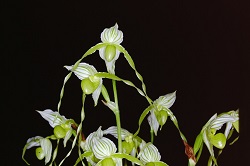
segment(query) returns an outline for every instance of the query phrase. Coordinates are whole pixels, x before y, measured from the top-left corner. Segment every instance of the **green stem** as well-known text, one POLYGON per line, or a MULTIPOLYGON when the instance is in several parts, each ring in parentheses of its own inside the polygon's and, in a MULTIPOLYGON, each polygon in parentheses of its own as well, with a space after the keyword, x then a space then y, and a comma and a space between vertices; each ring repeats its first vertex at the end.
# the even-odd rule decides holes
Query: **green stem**
POLYGON ((121 153, 122 153, 122 146, 121 131, 121 127, 120 114, 118 102, 118 98, 116 85, 116 81, 114 80, 112 80, 113 90, 114 94, 114 98, 116 106, 116 110, 114 111, 116 119, 117 130, 118 140, 118 152, 121 153))
POLYGON ((154 141, 154 131, 152 127, 150 131, 151 139, 151 143, 155 142, 154 141))

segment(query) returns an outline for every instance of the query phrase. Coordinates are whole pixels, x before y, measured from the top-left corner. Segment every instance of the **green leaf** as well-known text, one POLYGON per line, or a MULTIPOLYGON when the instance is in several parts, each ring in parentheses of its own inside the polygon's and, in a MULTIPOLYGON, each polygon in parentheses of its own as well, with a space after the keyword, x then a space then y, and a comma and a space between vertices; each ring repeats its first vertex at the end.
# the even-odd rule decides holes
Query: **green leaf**
POLYGON ((201 147, 203 142, 202 135, 200 132, 199 134, 196 138, 194 145, 194 155, 198 152, 201 147))
POLYGON ((134 163, 138 165, 143 165, 143 163, 138 159, 130 155, 122 153, 114 153, 116 154, 112 154, 111 157, 118 158, 124 158, 132 162, 133 163, 134 163))
POLYGON ((151 105, 145 109, 141 115, 138 122, 138 128, 135 134, 134 133, 134 137, 137 136, 138 132, 139 134, 140 128, 140 127, 143 121, 147 115, 153 107, 153 105, 151 105))

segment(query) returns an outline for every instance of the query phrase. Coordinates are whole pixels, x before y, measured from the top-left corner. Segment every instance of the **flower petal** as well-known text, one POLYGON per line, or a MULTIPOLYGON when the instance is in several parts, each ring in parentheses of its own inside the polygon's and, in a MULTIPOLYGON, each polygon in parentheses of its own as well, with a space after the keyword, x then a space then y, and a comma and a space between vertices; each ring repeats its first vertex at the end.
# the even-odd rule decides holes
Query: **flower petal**
POLYGON ((47 138, 42 139, 40 140, 41 146, 42 149, 45 155, 45 164, 46 164, 50 161, 52 152, 52 145, 51 141, 47 138))
POLYGON ((26 144, 27 146, 26 150, 27 149, 30 149, 31 147, 40 146, 40 139, 44 138, 40 136, 36 136, 28 139, 26 144))
POLYGON ((105 28, 101 34, 101 41, 104 43, 111 43, 120 44, 123 40, 123 32, 119 30, 118 29, 118 24, 115 24, 113 27, 109 28, 105 28))
POLYGON ((159 128, 159 122, 158 122, 156 117, 154 113, 154 110, 152 110, 150 115, 148 117, 148 122, 150 126, 154 131, 154 132, 157 137, 157 133, 159 128))
POLYGON ((91 75, 95 75, 93 74, 97 73, 97 71, 94 66, 90 65, 86 63, 79 63, 77 67, 74 70, 73 66, 74 68, 74 65, 70 66, 63 66, 67 69, 73 72, 74 72, 75 75, 81 80, 85 79, 83 78, 87 78, 91 75))
POLYGON ((175 92, 167 94, 163 96, 160 96, 156 101, 155 99, 154 103, 157 107, 158 111, 159 110, 165 109, 163 108, 165 107, 169 109, 174 103, 176 99, 176 90, 175 92))
MULTIPOLYGON (((103 134, 107 135, 105 134, 110 134, 116 138, 118 138, 117 131, 117 126, 112 126, 107 129, 103 131, 103 134)), ((131 133, 125 129, 121 129, 121 139, 123 140, 127 137, 132 135, 132 133, 131 133)))
POLYGON ((62 116, 57 112, 55 112, 50 109, 47 109, 43 111, 37 111, 43 118, 49 122, 50 126, 54 128, 56 125, 60 125, 66 122, 68 120, 64 117, 66 116, 62 116))
POLYGON ((160 161, 161 157, 160 152, 159 154, 158 149, 151 143, 149 143, 145 145, 141 150, 138 156, 142 162, 146 163, 151 162, 155 162, 160 161))
POLYGON ((115 145, 110 139, 104 137, 100 139, 96 138, 94 138, 94 141, 93 152, 96 158, 100 159, 104 159, 106 157, 110 156, 110 155, 115 153, 117 149, 115 145))

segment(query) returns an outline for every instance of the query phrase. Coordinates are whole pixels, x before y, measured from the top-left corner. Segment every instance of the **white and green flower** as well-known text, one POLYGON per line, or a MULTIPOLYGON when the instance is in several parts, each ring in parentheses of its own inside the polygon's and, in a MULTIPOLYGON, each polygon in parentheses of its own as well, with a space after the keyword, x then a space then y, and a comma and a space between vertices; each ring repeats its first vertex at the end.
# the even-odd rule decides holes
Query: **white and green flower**
POLYGON ((204 126, 202 129, 201 133, 203 141, 206 145, 212 157, 214 162, 216 162, 216 160, 214 157, 214 152, 213 148, 214 146, 220 149, 223 149, 225 146, 230 132, 234 127, 238 133, 239 132, 239 128, 238 124, 239 118, 238 110, 236 111, 228 111, 230 112, 219 114, 221 115, 214 114, 204 126), (225 130, 224 133, 218 132, 217 131, 221 129, 224 124, 226 124, 225 130))
POLYGON ((92 94, 92 97, 94 101, 94 102, 96 106, 101 92, 102 86, 102 79, 94 75, 98 72, 97 71, 94 66, 90 65, 86 63, 79 63, 77 67, 71 66, 65 66, 65 68, 73 72, 81 81, 81 85, 82 89, 85 94, 92 94))
POLYGON ((114 74, 115 72, 115 62, 119 57, 120 52, 116 47, 116 45, 120 45, 120 44, 123 40, 123 35, 122 31, 118 30, 118 24, 115 24, 113 27, 109 28, 105 28, 101 34, 101 40, 102 42, 108 44, 103 47, 99 49, 99 52, 100 56, 105 62, 108 72, 114 74))
POLYGON ((153 106, 151 107, 150 114, 148 117, 148 121, 150 126, 153 130, 156 136, 158 131, 158 130, 161 125, 161 127, 165 124, 169 114, 173 115, 172 114, 169 109, 174 103, 176 99, 176 92, 172 92, 174 93, 170 93, 163 96, 161 96, 153 102, 153 106))
POLYGON ((68 140, 69 140, 72 135, 73 131, 71 125, 74 121, 71 119, 66 119, 65 116, 60 115, 59 113, 50 109, 47 109, 43 111, 37 111, 44 119, 48 121, 51 127, 54 128, 54 135, 59 139, 63 138, 64 140, 63 142, 64 144, 65 147, 68 140))
POLYGON ((50 161, 52 152, 52 145, 51 141, 47 138, 44 138, 40 136, 35 136, 37 137, 33 137, 28 139, 26 144, 23 150, 23 157, 24 155, 26 150, 31 148, 33 147, 37 147, 36 151, 36 155, 39 160, 45 159, 45 165, 50 161))

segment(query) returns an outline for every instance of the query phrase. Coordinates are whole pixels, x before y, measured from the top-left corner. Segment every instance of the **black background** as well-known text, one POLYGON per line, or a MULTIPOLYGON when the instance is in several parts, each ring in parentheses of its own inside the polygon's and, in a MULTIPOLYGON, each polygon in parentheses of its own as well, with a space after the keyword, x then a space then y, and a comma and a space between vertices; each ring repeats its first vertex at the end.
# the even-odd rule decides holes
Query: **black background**
MULTIPOLYGON (((100 42, 100 35, 104 28, 108 28, 117 23, 124 34, 124 40, 122 44, 128 51, 134 60, 137 69, 142 75, 147 86, 148 95, 154 100, 160 96, 177 90, 177 100, 171 108, 178 120, 181 129, 191 145, 204 124, 213 114, 240 109, 240 125, 241 129, 240 138, 234 145, 226 147, 219 159, 219 165, 247 165, 248 147, 249 92, 250 39, 249 28, 249 6, 243 1, 230 0, 194 1, 118 1, 86 1, 82 0, 64 1, 23 1, 9 1, 3 2, 1 13, 3 42, 1 59, 3 59, 2 75, 1 79, 3 83, 1 105, 2 133, 2 146, 1 165, 26 165, 21 159, 22 149, 27 139, 37 135, 48 136, 52 131, 50 127, 35 110, 43 110, 49 108, 56 110, 60 91, 64 78, 68 72, 63 66, 73 64, 92 46, 100 42)), ((171 165, 187 165, 187 159, 184 153, 183 145, 176 129, 170 120, 169 120, 155 139, 155 143, 161 154, 162 160, 171 165)), ((135 133, 140 114, 147 106, 147 101, 133 89, 117 82, 123 127, 135 133)), ((92 107, 93 103, 90 96, 87 100, 86 119, 82 127, 87 135, 95 130, 101 125, 104 129, 115 124, 115 118, 107 108, 103 107, 101 101, 96 108, 92 107)), ((62 114, 79 122, 81 106, 81 91, 79 81, 74 75, 67 84, 61 110, 62 114)), ((139 87, 140 83, 136 78, 122 54, 116 63, 117 75, 123 78, 131 80, 139 87)), ((98 52, 84 59, 94 65, 100 71, 105 70, 104 62, 99 58, 98 52)), ((34 160, 34 149, 28 151, 26 157, 33 166, 45 163, 34 160)), ((149 141, 149 128, 146 121, 142 127, 142 132, 140 136, 149 141)), ((205 147, 198 165, 206 165, 208 157, 207 149, 205 147)), ((65 165, 72 165, 76 159, 76 154, 65 161, 65 165)), ((61 158, 66 154, 60 148, 61 158)), ((111 83, 105 80, 106 85, 111 83)))

